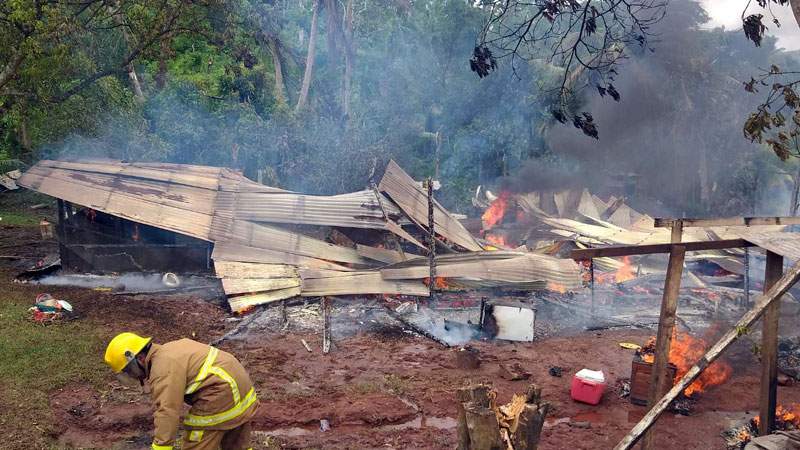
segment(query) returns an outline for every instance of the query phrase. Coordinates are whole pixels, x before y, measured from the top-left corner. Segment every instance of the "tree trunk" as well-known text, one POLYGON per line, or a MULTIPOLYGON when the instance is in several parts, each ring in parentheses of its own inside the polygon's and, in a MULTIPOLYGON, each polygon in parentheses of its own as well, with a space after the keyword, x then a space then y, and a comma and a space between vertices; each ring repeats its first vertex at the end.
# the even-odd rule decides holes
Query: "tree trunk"
POLYGON ((9 60, 0 72, 0 88, 2 88, 13 78, 26 55, 26 54, 21 47, 16 50, 9 60))
POLYGON ((344 44, 345 48, 345 69, 344 92, 344 110, 345 120, 349 121, 351 114, 351 78, 353 61, 354 57, 352 43, 353 18, 354 0, 348 0, 345 18, 346 23, 344 44))
POLYGON ((319 10, 322 8, 322 0, 318 0, 315 5, 312 20, 306 63, 303 81, 296 109, 296 111, 299 111, 306 107, 309 92, 314 59, 315 46, 317 34, 319 10))
POLYGON ((23 118, 20 123, 20 132, 19 136, 21 145, 26 152, 31 152, 32 146, 28 132, 27 127, 27 121, 23 118))
POLYGON ((128 65, 128 75, 134 92, 135 100, 140 103, 144 101, 144 95, 136 73, 132 65, 128 65))
POLYGON ((282 71, 282 66, 280 58, 279 47, 278 42, 274 40, 272 41, 273 47, 273 53, 274 77, 275 81, 274 90, 274 95, 277 102, 282 104, 287 102, 284 93, 284 85, 282 71))
POLYGON ((169 54, 169 43, 167 39, 163 39, 160 43, 160 50, 158 66, 158 72, 156 76, 156 81, 155 85, 157 92, 163 89, 165 85, 167 72, 167 61, 169 54))

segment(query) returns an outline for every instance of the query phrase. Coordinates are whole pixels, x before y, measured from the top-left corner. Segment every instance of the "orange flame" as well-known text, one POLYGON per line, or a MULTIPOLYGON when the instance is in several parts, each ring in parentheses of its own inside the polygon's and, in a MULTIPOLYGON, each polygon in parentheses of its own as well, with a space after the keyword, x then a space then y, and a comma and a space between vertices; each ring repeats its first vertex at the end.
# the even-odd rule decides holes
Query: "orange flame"
POLYGON ((566 287, 561 284, 553 282, 548 282, 547 285, 547 289, 554 292, 562 293, 562 294, 567 292, 566 287))
MULTIPOLYGON (((796 428, 800 427, 800 405, 793 402, 790 406, 786 407, 780 405, 776 407, 776 427, 781 430, 786 429, 788 424, 794 425, 792 428, 796 428)), ((753 421, 757 428, 760 422, 760 417, 755 417, 753 421)))
MULTIPOLYGON (((674 328, 669 357, 669 362, 677 367, 675 382, 679 381, 705 353, 708 345, 704 337, 697 337, 674 328)), ((720 384, 730 377, 732 370, 731 366, 723 361, 716 361, 711 365, 690 385, 684 391, 685 397, 691 397, 695 392, 704 393, 709 388, 720 384)), ((646 362, 652 363, 654 359, 653 353, 642 353, 641 357, 646 362)), ((651 337, 644 349, 655 349, 655 337, 651 337)), ((707 336, 715 331, 713 327, 706 332, 707 336)))
POLYGON ((505 238, 500 236, 494 236, 490 235, 485 237, 485 239, 489 242, 499 245, 504 246, 508 246, 508 245, 505 238))
POLYGON ((496 224, 502 223, 503 217, 508 206, 508 198, 510 194, 508 191, 502 191, 498 197, 491 203, 482 216, 482 219, 486 224, 487 229, 491 228, 496 224))
MULTIPOLYGON (((434 281, 434 285, 437 289, 444 290, 449 288, 449 285, 447 281, 447 278, 441 277, 435 277, 434 281)), ((430 277, 426 277, 423 281, 424 284, 430 286, 430 277)))
POLYGON ((636 276, 631 269, 630 260, 630 256, 624 256, 623 259, 623 265, 617 271, 615 275, 615 282, 619 283, 630 280, 636 278, 636 276))

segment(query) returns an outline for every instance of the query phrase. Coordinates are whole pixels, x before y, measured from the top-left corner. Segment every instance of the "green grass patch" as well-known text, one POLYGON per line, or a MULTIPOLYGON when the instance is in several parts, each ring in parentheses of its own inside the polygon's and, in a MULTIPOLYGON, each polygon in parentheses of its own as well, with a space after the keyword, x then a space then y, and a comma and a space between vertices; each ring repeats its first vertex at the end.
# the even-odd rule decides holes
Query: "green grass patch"
POLYGON ((6 293, 0 303, 0 362, 0 384, 7 388, 49 391, 73 381, 88 382, 97 387, 102 385, 107 372, 103 362, 104 342, 94 329, 80 321, 61 323, 45 326, 29 321, 28 305, 33 303, 28 299, 8 299, 14 293, 6 293))
POLYGON ((44 219, 54 221, 57 217, 57 204, 55 199, 32 191, 24 190, 0 193, 0 226, 5 225, 21 226, 28 227, 39 226, 40 221, 44 219), (47 208, 36 210, 31 210, 30 206, 37 204, 46 204, 47 208))
POLYGON ((41 219, 33 215, 20 212, 8 212, 0 211, 0 226, 5 225, 10 225, 26 227, 32 227, 39 226, 41 219))

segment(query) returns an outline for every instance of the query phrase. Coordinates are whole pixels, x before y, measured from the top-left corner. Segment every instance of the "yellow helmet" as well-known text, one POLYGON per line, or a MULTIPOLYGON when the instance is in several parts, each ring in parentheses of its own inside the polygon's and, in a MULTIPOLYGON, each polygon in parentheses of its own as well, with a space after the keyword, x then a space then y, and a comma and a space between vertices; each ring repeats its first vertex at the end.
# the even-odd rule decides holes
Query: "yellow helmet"
POLYGON ((127 332, 116 335, 111 341, 107 347, 105 354, 105 361, 115 373, 120 373, 133 358, 150 342, 151 338, 145 338, 133 333, 127 332))

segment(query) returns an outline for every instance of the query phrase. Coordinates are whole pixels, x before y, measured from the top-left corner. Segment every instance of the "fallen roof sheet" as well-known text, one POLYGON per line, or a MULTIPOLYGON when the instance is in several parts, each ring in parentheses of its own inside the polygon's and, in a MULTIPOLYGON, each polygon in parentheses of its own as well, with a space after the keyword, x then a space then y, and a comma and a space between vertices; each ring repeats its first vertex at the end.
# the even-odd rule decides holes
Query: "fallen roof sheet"
MULTIPOLYGON (((427 192, 392 160, 389 164, 379 186, 380 190, 386 192, 393 201, 414 221, 423 228, 427 229, 428 219, 428 205, 427 192)), ((466 229, 443 208, 438 202, 434 199, 434 229, 436 233, 470 251, 480 251, 484 249, 466 229)))

